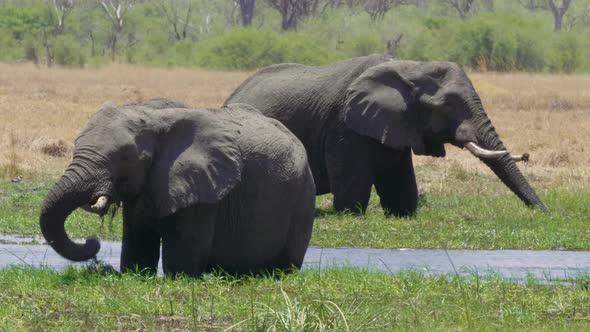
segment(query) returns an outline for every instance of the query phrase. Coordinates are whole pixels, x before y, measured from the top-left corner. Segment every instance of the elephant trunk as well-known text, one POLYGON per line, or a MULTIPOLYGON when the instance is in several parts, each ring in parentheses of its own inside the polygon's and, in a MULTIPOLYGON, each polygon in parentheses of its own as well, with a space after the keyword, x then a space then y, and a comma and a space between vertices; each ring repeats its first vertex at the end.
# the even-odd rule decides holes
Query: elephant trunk
MULTIPOLYGON (((516 164, 516 158, 507 153, 495 158, 480 158, 500 179, 504 184, 528 206, 537 206, 546 212, 546 208, 533 189, 520 171, 516 164)), ((483 148, 493 151, 505 151, 506 149, 495 130, 489 119, 481 106, 478 99, 478 110, 472 120, 475 127, 475 131, 478 142, 483 148)))
POLYGON ((73 163, 50 191, 46 197, 41 208, 40 221, 40 227, 43 235, 49 245, 58 253, 65 258, 74 261, 84 261, 93 258, 98 252, 100 248, 100 244, 98 240, 91 238, 86 240, 86 244, 79 244, 72 241, 67 234, 65 230, 65 222, 68 216, 77 208, 89 203, 99 195, 107 194, 104 189, 97 193, 97 178, 83 168, 73 163))

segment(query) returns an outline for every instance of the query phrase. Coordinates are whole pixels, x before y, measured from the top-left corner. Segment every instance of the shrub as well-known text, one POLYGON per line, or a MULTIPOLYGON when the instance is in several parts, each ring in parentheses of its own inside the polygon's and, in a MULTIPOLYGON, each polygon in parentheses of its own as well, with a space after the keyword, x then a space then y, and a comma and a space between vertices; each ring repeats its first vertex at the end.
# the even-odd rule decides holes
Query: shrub
POLYGON ((546 52, 544 43, 531 33, 530 32, 518 34, 516 40, 517 44, 516 65, 515 69, 523 71, 540 71, 544 69, 546 52))
POLYGON ((195 43, 190 40, 186 39, 181 41, 176 42, 175 47, 174 45, 175 51, 176 64, 189 65, 193 65, 196 63, 195 56, 195 49, 196 51, 195 43))
POLYGON ((85 62, 85 55, 80 46, 78 41, 73 38, 69 36, 60 36, 55 39, 53 49, 55 62, 60 65, 77 65, 84 66, 85 62))
POLYGON ((375 53, 384 53, 384 44, 382 40, 374 35, 364 34, 352 39, 344 44, 344 49, 347 50, 348 55, 356 57, 357 56, 362 56, 369 55, 375 53))
POLYGON ((6 30, 0 29, 0 50, 2 50, 0 53, 0 61, 12 62, 23 58, 24 55, 23 48, 20 47, 17 41, 10 32, 6 30))
POLYGON ((575 71, 581 64, 581 47, 580 42, 576 35, 569 33, 560 33, 554 38, 554 42, 552 46, 551 53, 549 57, 549 70, 555 72, 563 72, 570 73, 575 71))
POLYGON ((277 63, 290 62, 296 62, 310 64, 318 64, 330 62, 334 58, 327 49, 320 46, 301 35, 294 33, 279 33, 266 30, 240 29, 234 29, 217 36, 208 38, 200 44, 197 54, 197 62, 200 66, 224 69, 253 69, 277 63))
POLYGON ((40 47, 37 42, 35 38, 30 34, 25 35, 22 43, 23 47, 23 51, 25 60, 30 61, 36 64, 39 64, 40 58, 40 47))
POLYGON ((542 32, 544 28, 536 19, 526 19, 519 17, 495 14, 483 14, 463 20, 453 20, 447 17, 429 17, 422 20, 421 25, 402 46, 399 53, 404 58, 420 60, 449 60, 474 69, 503 71, 518 70, 535 71, 542 70, 546 63, 546 45, 542 32))

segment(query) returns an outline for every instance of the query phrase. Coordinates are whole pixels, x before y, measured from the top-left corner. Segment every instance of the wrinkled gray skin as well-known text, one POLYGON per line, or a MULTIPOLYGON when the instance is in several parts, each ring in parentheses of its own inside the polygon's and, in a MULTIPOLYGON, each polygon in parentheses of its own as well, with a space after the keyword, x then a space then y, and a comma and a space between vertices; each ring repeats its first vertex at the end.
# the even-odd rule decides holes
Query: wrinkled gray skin
MULTIPOLYGON (((466 74, 457 64, 446 62, 422 62, 395 60, 378 54, 346 60, 325 66, 313 67, 296 64, 281 64, 264 68, 242 83, 227 100, 225 104, 239 102, 252 105, 268 116, 279 120, 301 140, 307 151, 318 194, 334 193, 334 209, 361 212, 366 209, 373 183, 386 213, 401 216, 414 214, 417 208, 417 188, 411 154, 445 157, 444 142, 460 147, 471 141, 489 150, 505 150, 504 146, 483 108, 479 97, 466 74)), ((493 171, 525 204, 546 209, 509 155, 495 160, 483 160, 493 171)))
MULTIPOLYGON (((85 244, 76 244, 68 238, 63 223, 74 209, 89 204, 94 204, 100 196, 107 196, 109 203, 122 202, 123 230, 121 269, 156 271, 162 245, 163 268, 166 274, 184 273, 195 277, 218 266, 230 273, 254 273, 276 269, 290 270, 293 266, 300 267, 311 236, 315 199, 315 188, 303 145, 278 121, 263 116, 250 106, 237 104, 218 110, 202 109, 156 109, 139 105, 116 107, 106 106, 94 115, 76 140, 72 163, 48 194, 41 208, 40 224, 45 240, 63 257, 76 261, 88 260, 95 256, 100 247, 98 240, 88 239, 85 244)), ((152 107, 180 106, 178 104, 147 102, 152 107)), ((108 207, 96 212, 104 215, 108 207)))

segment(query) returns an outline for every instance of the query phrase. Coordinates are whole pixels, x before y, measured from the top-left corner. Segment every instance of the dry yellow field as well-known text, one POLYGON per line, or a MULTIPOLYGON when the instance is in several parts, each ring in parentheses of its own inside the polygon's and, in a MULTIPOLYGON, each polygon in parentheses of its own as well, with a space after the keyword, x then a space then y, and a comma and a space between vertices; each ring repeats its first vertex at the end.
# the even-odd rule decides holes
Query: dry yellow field
MULTIPOLYGON (((107 99, 119 103, 137 102, 155 97, 172 97, 195 106, 218 107, 234 88, 250 74, 245 72, 223 72, 194 69, 163 69, 117 65, 98 68, 75 69, 53 68, 37 68, 31 65, 0 65, 0 177, 6 179, 19 173, 26 175, 43 174, 58 176, 68 164, 71 152, 67 151, 63 157, 53 157, 41 152, 41 148, 49 146, 70 146, 79 130, 107 99)), ((561 186, 570 189, 590 189, 590 113, 590 75, 575 75, 472 73, 471 78, 482 99, 484 106, 507 147, 514 153, 530 152, 531 162, 520 166, 535 187, 561 186)), ((488 168, 465 151, 449 146, 446 159, 438 159, 421 157, 415 158, 421 191, 447 190, 449 181, 459 181, 466 190, 485 191, 480 175, 495 183, 488 168)), ((454 190, 462 190, 455 185, 454 190)))

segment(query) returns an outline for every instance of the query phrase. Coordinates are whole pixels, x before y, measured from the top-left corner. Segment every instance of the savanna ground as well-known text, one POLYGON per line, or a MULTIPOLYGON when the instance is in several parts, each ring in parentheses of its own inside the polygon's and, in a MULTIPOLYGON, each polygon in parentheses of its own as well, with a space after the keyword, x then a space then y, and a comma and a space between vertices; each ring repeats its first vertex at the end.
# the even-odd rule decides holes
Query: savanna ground
MULTIPOLYGON (((0 270, 0 329, 121 329, 173 330, 232 328, 238 330, 321 330, 494 329, 500 328, 582 329, 590 324, 588 277, 580 277, 567 286, 537 284, 533 280, 522 286, 494 276, 466 280, 409 272, 394 276, 350 269, 304 272, 278 278, 235 279, 215 275, 198 281, 95 274, 82 269, 58 273, 45 270, 13 268, 0 270)), ((590 250, 590 129, 590 75, 573 75, 469 73, 489 115, 507 147, 514 153, 530 152, 531 162, 519 166, 549 209, 549 214, 524 207, 483 164, 465 151, 449 146, 446 159, 415 157, 421 201, 416 218, 385 219, 374 194, 365 217, 336 213, 329 208, 320 209, 315 223, 312 244, 330 246, 505 249, 509 248, 590 250)), ((161 69, 116 65, 81 70, 0 64, 0 233, 40 236, 37 220, 43 196, 69 163, 73 139, 89 118, 107 99, 119 103, 136 102, 159 96, 175 98, 195 106, 217 107, 249 73, 177 69, 161 69), (24 175, 21 184, 10 183, 11 177, 24 175)), ((103 221, 84 212, 75 212, 66 226, 73 237, 97 236, 104 239, 120 239, 121 227, 119 218, 103 221)), ((318 197, 318 206, 325 206, 330 196, 318 197)))

